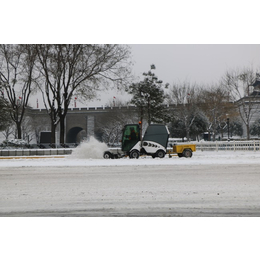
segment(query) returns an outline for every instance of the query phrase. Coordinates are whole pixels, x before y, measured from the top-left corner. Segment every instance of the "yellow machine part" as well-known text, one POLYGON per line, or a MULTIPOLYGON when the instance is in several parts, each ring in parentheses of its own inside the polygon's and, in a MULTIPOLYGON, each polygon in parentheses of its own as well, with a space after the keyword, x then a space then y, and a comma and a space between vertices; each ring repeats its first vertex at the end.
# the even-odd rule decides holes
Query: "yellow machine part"
POLYGON ((185 149, 189 149, 193 152, 196 151, 196 145, 194 144, 185 144, 183 145, 172 145, 174 146, 170 149, 168 151, 169 154, 175 153, 179 154, 183 152, 185 149))

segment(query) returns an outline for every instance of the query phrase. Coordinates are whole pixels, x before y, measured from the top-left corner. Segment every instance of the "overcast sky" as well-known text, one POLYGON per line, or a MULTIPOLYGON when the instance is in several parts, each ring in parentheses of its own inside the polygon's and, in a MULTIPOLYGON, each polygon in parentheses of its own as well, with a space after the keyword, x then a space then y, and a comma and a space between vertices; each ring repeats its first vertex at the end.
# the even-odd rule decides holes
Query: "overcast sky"
MULTIPOLYGON (((245 67, 252 67, 255 69, 260 68, 260 44, 135 44, 130 45, 132 50, 132 59, 134 63, 133 68, 133 72, 136 77, 143 79, 142 73, 150 70, 150 65, 154 64, 156 67, 155 73, 160 80, 171 85, 175 82, 179 83, 180 82, 187 81, 192 83, 205 84, 217 83, 225 73, 226 71, 231 70, 241 69, 245 67)), ((111 100, 115 96, 120 99, 127 99, 126 96, 120 94, 113 90, 111 93, 101 96, 102 100, 97 102, 92 102, 93 105, 104 105, 107 100, 111 100)))
POLYGON ((255 68, 260 68, 260 45, 220 44, 142 44, 138 44, 134 45, 131 45, 132 49, 133 59, 135 63, 133 70, 137 76, 149 70, 151 64, 155 64, 156 68, 155 73, 160 79, 171 84, 175 82, 187 80, 191 82, 203 83, 207 84, 208 83, 217 82, 227 70, 253 66, 255 68))
MULTIPOLYGON (((169 83, 171 85, 175 82, 179 83, 185 81, 192 82, 190 83, 207 84, 216 83, 219 81, 226 71, 240 69, 246 67, 252 67, 260 70, 260 44, 131 44, 133 66, 132 69, 133 74, 141 80, 143 79, 142 73, 150 70, 150 65, 154 64, 156 67, 155 73, 157 77, 165 83, 169 83)), ((77 107, 81 106, 102 106, 112 101, 114 96, 118 99, 123 100, 129 100, 129 97, 123 92, 119 93, 115 90, 109 92, 101 93, 99 101, 95 100, 95 101, 80 105, 79 100, 77 102, 77 107)), ((38 98, 40 108, 44 108, 40 97, 38 98)), ((32 99, 31 105, 36 108, 36 100, 32 99)), ((73 102, 70 107, 74 107, 74 102, 73 102)))
MULTIPOLYGON (((11 20, 9 12, 4 12, 1 17, 3 25, 2 34, 7 43, 108 43, 131 44, 134 65, 133 71, 136 76, 141 76, 143 72, 147 72, 152 64, 156 65, 156 75, 166 83, 189 81, 204 84, 217 82, 227 70, 251 66, 260 68, 260 43, 258 35, 257 10, 254 0, 247 0, 246 4, 242 1, 230 1, 220 0, 214 5, 204 0, 194 1, 190 0, 184 1, 162 1, 154 3, 146 0, 140 1, 123 2, 118 0, 106 1, 93 1, 87 4, 87 8, 78 8, 82 5, 81 1, 76 1, 71 5, 63 6, 61 13, 59 1, 47 1, 51 6, 51 10, 47 4, 39 9, 36 5, 34 12, 23 3, 16 1, 4 1, 2 10, 12 10, 13 16, 11 20), (48 13, 48 19, 44 19, 48 13), (32 20, 38 22, 32 24, 32 20)), ((101 102, 94 103, 104 105, 107 99, 120 95, 114 91, 104 96, 101 102)))

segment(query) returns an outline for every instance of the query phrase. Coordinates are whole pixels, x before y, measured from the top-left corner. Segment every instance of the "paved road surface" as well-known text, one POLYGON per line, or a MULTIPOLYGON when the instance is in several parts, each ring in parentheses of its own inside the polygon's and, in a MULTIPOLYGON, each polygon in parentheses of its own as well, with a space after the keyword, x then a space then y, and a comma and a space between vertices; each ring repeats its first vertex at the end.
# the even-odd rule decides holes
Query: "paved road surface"
POLYGON ((73 167, 38 167, 0 168, 0 216, 12 216, 16 217, 33 216, 58 216, 73 217, 77 216, 96 217, 107 217, 121 216, 133 217, 160 217, 167 216, 171 217, 230 216, 260 216, 260 173, 258 165, 216 165, 212 166, 204 165, 188 166, 149 166, 73 167))

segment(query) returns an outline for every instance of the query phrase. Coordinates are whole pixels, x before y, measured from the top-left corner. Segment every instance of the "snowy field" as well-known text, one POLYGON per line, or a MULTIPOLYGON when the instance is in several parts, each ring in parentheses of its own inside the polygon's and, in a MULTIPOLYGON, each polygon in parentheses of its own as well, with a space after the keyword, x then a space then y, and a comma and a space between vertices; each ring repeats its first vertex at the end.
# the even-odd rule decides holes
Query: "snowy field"
POLYGON ((162 159, 157 158, 153 159, 149 156, 140 157, 138 160, 126 158, 116 159, 102 159, 102 153, 98 156, 94 155, 87 156, 83 153, 76 157, 75 154, 64 156, 64 158, 47 158, 39 159, 36 155, 37 159, 25 157, 23 158, 19 157, 16 159, 5 159, 0 160, 0 166, 5 168, 22 167, 72 167, 87 167, 91 166, 96 167, 131 166, 174 166, 203 165, 207 166, 214 165, 260 165, 260 152, 248 151, 220 151, 216 152, 200 151, 193 152, 193 158, 180 158, 176 156, 169 158, 167 155, 162 159))
POLYGON ((103 152, 107 149, 106 145, 92 139, 87 143, 83 143, 69 155, 59 158, 20 157, 13 159, 0 159, 0 196, 0 216, 7 216, 143 216, 192 216, 196 217, 207 216, 260 216, 260 169, 260 152, 248 151, 221 151, 215 152, 195 151, 192 158, 181 158, 177 156, 153 159, 148 156, 132 159, 127 158, 117 159, 102 159, 103 152))
POLYGON ((61 158, 43 157, 31 157, 1 158, 0 163, 0 216, 7 216, 143 216, 196 216, 260 216, 260 177, 260 152, 248 151, 220 151, 216 152, 196 151, 191 158, 181 158, 177 156, 153 159, 147 156, 136 159, 123 158, 119 159, 103 159, 103 152, 107 149, 106 145, 91 139, 88 143, 83 143, 70 154, 61 158))
POLYGON ((195 152, 192 158, 165 157, 164 159, 143 157, 136 160, 127 158, 114 160, 102 158, 102 153, 107 148, 102 145, 84 144, 73 153, 63 158, 44 158, 0 159, 0 209, 1 227, 4 231, 1 241, 7 254, 4 259, 20 259, 21 252, 30 259, 175 259, 259 259, 257 240, 254 235, 259 233, 260 199, 260 152, 247 151, 195 152), (23 241, 25 236, 30 242, 30 246, 38 251, 24 251, 28 244, 23 241), (43 244, 53 250, 54 255, 42 249, 43 244), (12 244, 16 244, 19 250, 12 250, 12 244), (47 217, 67 217, 65 218, 45 218, 47 217), (70 248, 77 240, 77 244, 70 248))

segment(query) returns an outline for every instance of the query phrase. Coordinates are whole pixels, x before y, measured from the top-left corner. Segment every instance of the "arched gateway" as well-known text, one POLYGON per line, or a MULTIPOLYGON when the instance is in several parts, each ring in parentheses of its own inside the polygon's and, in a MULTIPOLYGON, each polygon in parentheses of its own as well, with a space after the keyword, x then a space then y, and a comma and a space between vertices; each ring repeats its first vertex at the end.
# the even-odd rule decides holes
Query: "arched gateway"
MULTIPOLYGON (((136 114, 136 107, 131 106, 127 107, 101 107, 79 108, 73 108, 69 109, 66 117, 65 124, 65 143, 78 143, 82 140, 87 138, 94 135, 97 139, 102 140, 102 133, 101 128, 109 124, 113 120, 117 121, 115 120, 119 117, 127 118, 131 114, 136 114)), ((50 119, 46 109, 33 109, 30 114, 30 115, 33 120, 33 124, 37 127, 38 134, 43 131, 50 131, 51 129, 50 119)), ((59 134, 59 125, 56 129, 58 142, 60 141, 59 134)))

